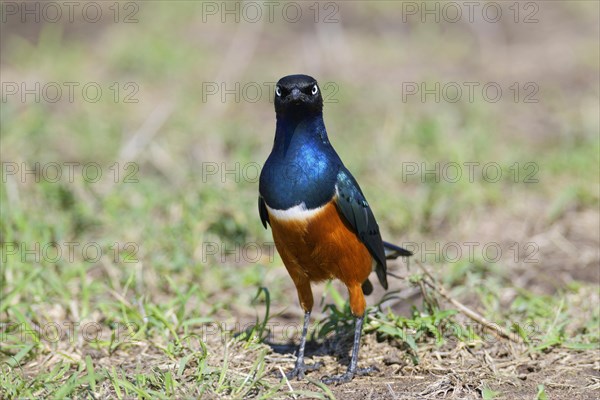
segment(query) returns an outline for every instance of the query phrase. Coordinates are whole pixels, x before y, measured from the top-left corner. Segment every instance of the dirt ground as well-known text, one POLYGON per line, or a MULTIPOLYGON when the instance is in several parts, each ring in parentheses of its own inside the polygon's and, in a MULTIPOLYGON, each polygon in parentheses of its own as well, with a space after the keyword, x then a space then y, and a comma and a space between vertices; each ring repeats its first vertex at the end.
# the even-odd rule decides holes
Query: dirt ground
MULTIPOLYGON (((527 352, 528 346, 501 338, 461 315, 458 320, 473 327, 482 339, 465 342, 450 339, 443 346, 419 345, 418 354, 419 362, 415 366, 409 350, 397 341, 382 340, 375 334, 364 334, 359 356, 359 367, 374 366, 380 371, 367 376, 357 376, 349 383, 325 387, 318 381, 324 377, 345 372, 352 343, 352 333, 329 336, 323 340, 307 342, 307 363, 323 363, 322 367, 308 374, 305 380, 282 380, 282 374, 293 368, 302 312, 295 303, 282 305, 272 304, 275 309, 284 310, 268 322, 274 329, 266 343, 250 348, 243 342, 233 340, 233 335, 238 334, 255 321, 250 310, 240 311, 238 315, 247 315, 225 324, 228 330, 199 330, 208 351, 208 364, 218 371, 226 362, 230 371, 242 375, 251 369, 261 353, 265 354, 262 368, 265 379, 273 385, 281 385, 280 393, 298 392, 297 398, 311 398, 311 392, 321 396, 329 391, 338 399, 537 399, 541 384, 548 399, 565 400, 579 399, 587 400, 600 398, 600 349, 581 351, 555 347, 539 352, 527 352), (284 327, 292 327, 292 333, 283 336, 284 327), (483 393, 488 390, 495 395, 483 393)), ((540 244, 540 264, 515 266, 511 273, 515 281, 540 294, 553 295, 563 286, 575 280, 594 282, 598 279, 597 250, 598 243, 587 232, 599 214, 589 211, 569 213, 536 239, 540 244), (566 243, 576 242, 579 250, 577 257, 554 244, 558 237, 566 243)), ((118 365, 125 370, 138 370, 140 366, 176 370, 177 362, 166 359, 155 343, 140 342, 138 347, 122 352, 117 351, 109 357, 103 352, 89 352, 99 365, 118 365)), ((402 301, 395 301, 390 307, 398 314, 406 314, 411 305, 420 306, 423 300, 420 292, 406 283, 393 280, 392 286, 401 286, 402 301)), ((586 317, 589 305, 598 304, 600 294, 593 284, 579 293, 582 315, 571 315, 574 324, 586 317)), ((517 231, 526 232, 521 227, 533 221, 514 218, 502 225, 508 228, 502 233, 489 230, 488 234, 501 240, 504 235, 514 238, 517 231)), ((480 306, 473 297, 465 296, 464 303, 476 310, 480 306)), ((284 267, 273 270, 278 279, 288 279, 284 267)), ((201 352, 206 351, 196 342, 192 342, 187 350, 201 352)), ((543 333, 533 329, 530 336, 534 344, 543 333)), ((509 294, 503 297, 507 307, 512 300, 509 294)), ((289 398, 288 394, 275 394, 273 398, 289 398)), ((321 287, 315 287, 315 299, 319 296, 321 287)), ((314 316, 319 319, 326 315, 316 312, 314 316)), ((404 266, 394 272, 406 272, 404 266)), ((374 296, 383 294, 379 288, 374 296)), ((452 307, 442 301, 442 307, 452 307)), ((311 324, 311 331, 318 328, 311 324)))

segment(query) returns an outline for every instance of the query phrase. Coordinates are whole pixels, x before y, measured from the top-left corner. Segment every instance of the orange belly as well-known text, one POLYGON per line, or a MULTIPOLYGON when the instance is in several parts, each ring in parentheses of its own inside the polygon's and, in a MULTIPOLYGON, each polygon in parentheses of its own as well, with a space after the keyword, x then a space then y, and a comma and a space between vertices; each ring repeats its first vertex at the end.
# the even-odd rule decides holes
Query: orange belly
POLYGON ((330 202, 309 219, 290 219, 278 218, 269 211, 269 219, 276 247, 286 267, 296 286, 301 304, 305 310, 310 311, 313 305, 312 292, 310 288, 310 281, 322 281, 335 278, 339 279, 348 287, 352 312, 356 315, 362 315, 366 306, 361 286, 372 270, 373 260, 368 250, 342 218, 333 202, 330 202))

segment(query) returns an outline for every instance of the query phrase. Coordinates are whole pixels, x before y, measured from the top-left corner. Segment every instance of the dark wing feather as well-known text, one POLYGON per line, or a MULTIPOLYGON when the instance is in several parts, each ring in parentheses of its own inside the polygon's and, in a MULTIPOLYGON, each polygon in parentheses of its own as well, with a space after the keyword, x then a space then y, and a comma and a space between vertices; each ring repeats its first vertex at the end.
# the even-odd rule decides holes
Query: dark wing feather
POLYGON ((351 174, 343 167, 338 174, 336 186, 337 190, 337 199, 336 204, 338 209, 362 242, 363 242, 376 262, 376 272, 380 282, 385 289, 388 288, 386 272, 386 260, 384 247, 379 228, 371 209, 364 196, 358 184, 351 174))
POLYGON ((258 207, 261 220, 262 223, 266 230, 268 222, 270 224, 269 220, 268 211, 267 211, 265 203, 261 196, 259 196, 258 199, 258 207))

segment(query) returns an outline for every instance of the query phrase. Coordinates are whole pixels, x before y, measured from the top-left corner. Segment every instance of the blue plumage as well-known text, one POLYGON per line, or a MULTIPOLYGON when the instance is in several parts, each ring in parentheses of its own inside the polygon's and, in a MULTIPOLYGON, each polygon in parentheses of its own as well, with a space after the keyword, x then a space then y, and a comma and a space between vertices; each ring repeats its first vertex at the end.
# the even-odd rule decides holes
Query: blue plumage
POLYGON ((334 194, 338 171, 342 165, 341 160, 329 142, 323 121, 322 116, 299 121, 278 120, 273 148, 263 168, 260 179, 259 190, 265 202, 272 208, 282 210, 304 203, 307 209, 312 209, 322 206, 331 200, 334 194))

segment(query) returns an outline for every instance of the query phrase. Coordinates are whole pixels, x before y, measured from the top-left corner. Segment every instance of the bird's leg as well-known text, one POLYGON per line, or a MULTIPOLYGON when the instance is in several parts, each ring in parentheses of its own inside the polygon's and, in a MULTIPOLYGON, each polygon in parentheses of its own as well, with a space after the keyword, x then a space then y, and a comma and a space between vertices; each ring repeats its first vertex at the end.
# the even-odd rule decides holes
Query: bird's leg
POLYGON ((305 350, 306 340, 310 318, 310 311, 306 311, 304 317, 304 321, 301 339, 299 348, 297 358, 294 369, 286 374, 286 378, 290 379, 297 376, 299 380, 300 379, 304 378, 305 372, 315 370, 321 367, 321 363, 316 363, 312 365, 306 365, 304 361, 304 354, 305 350))
POLYGON ((355 326, 354 339, 351 360, 347 371, 343 374, 325 378, 322 381, 327 384, 336 383, 343 383, 351 381, 355 375, 365 375, 379 370, 374 366, 357 370, 358 353, 360 344, 364 315, 356 318, 355 326))

